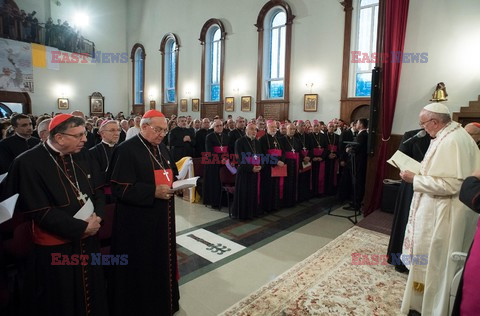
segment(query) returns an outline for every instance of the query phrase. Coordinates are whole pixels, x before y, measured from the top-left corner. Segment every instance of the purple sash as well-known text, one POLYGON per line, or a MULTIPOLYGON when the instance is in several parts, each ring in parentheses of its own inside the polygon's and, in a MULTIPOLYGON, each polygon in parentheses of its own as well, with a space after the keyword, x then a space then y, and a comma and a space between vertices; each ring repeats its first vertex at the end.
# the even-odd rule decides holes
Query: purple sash
POLYGON ((324 148, 314 148, 313 151, 313 153, 315 157, 319 157, 322 156, 323 152, 324 152, 324 148))
POLYGON ((462 299, 460 307, 460 315, 473 315, 477 314, 480 309, 480 301, 478 298, 478 284, 480 284, 480 276, 478 272, 480 271, 480 219, 477 225, 477 230, 475 234, 473 243, 470 252, 469 258, 465 265, 463 278, 464 280, 462 291, 462 299))
POLYGON ((330 152, 337 152, 337 146, 335 145, 328 145, 328 148, 330 152))

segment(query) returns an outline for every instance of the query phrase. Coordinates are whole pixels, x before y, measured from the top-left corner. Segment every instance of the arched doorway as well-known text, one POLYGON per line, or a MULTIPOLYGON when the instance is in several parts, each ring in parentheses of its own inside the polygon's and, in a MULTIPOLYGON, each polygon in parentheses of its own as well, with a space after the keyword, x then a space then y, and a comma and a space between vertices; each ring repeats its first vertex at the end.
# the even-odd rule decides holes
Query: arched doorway
POLYGON ((31 114, 32 110, 31 109, 31 100, 29 94, 26 92, 20 92, 0 91, 0 115, 7 116, 14 112, 27 114, 31 114))
POLYGON ((350 122, 352 122, 358 119, 363 118, 367 118, 368 120, 370 113, 370 105, 366 104, 362 104, 364 105, 360 105, 353 110, 350 118, 350 122))

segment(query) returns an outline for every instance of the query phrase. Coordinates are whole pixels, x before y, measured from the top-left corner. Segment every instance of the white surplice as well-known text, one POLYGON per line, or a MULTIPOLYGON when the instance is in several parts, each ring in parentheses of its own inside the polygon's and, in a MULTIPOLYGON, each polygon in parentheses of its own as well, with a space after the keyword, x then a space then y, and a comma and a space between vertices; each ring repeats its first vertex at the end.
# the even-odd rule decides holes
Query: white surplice
POLYGON ((448 315, 450 285, 455 274, 461 267, 450 258, 453 251, 467 251, 471 243, 475 229, 477 215, 461 202, 458 197, 463 180, 472 174, 474 170, 480 169, 480 151, 471 136, 457 122, 452 122, 437 133, 436 138, 432 140, 421 166, 420 175, 415 175, 413 185, 414 191, 403 247, 403 254, 415 257, 428 255, 428 263, 423 265, 419 264, 407 265, 410 271, 408 278, 401 309, 402 313, 408 313, 409 309, 413 309, 425 315, 448 315), (414 282, 424 284, 423 292, 414 289, 414 282))

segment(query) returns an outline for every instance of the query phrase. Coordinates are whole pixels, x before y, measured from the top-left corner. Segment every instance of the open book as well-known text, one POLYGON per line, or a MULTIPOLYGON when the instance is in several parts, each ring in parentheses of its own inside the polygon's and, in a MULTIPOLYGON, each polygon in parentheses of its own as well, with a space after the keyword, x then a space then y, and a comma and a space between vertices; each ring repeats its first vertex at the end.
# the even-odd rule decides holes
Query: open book
POLYGON ((12 218, 14 212, 15 206, 19 195, 18 193, 1 202, 0 203, 0 224, 12 218))
POLYGON ((401 170, 402 171, 408 170, 416 174, 420 174, 420 170, 421 164, 417 161, 398 150, 395 153, 387 162, 393 166, 401 170))
POLYGON ((182 180, 174 181, 172 185, 172 189, 174 190, 178 190, 195 187, 196 185, 197 180, 199 177, 200 176, 195 176, 197 177, 194 177, 182 180))

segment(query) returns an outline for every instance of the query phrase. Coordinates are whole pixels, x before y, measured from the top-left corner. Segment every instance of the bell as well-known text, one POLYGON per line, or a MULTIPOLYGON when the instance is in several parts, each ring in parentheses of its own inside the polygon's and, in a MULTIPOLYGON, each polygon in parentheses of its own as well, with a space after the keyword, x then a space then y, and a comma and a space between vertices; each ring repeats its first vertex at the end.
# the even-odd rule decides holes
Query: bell
POLYGON ((447 97, 445 84, 443 82, 439 82, 441 83, 438 83, 436 88, 432 96, 432 98, 430 101, 436 102, 447 101, 446 97, 447 97))

